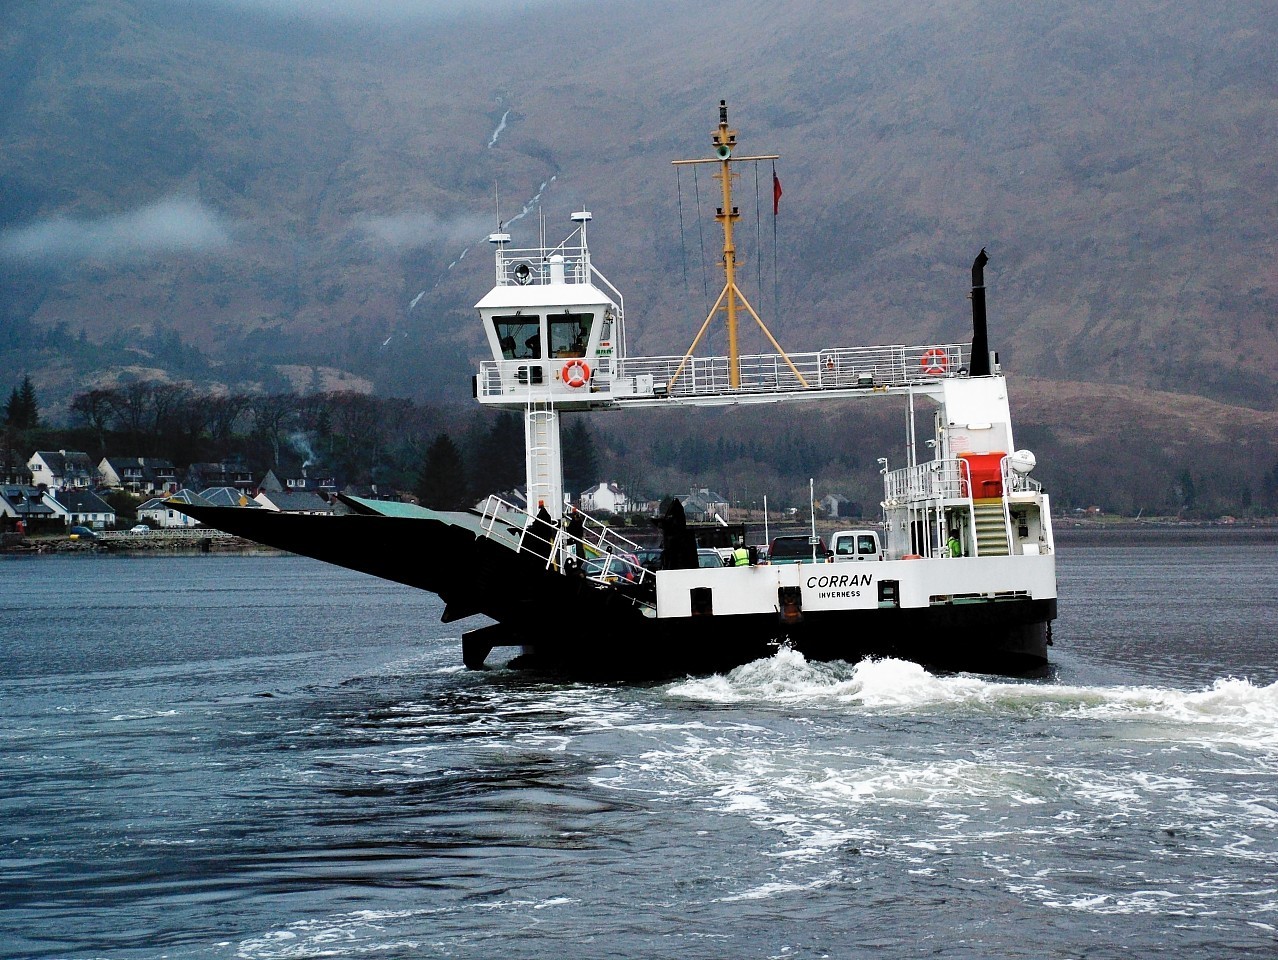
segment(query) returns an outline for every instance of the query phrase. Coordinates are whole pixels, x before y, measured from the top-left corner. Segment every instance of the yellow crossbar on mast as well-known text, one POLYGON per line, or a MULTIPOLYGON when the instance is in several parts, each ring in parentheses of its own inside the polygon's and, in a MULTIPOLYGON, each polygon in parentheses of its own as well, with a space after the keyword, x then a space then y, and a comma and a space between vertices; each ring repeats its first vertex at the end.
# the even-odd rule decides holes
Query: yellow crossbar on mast
POLYGON ((719 126, 712 136, 716 158, 672 161, 676 165, 718 163, 721 170, 713 176, 721 181, 722 205, 717 211, 716 218, 722 226, 724 238, 722 263, 725 274, 725 286, 671 380, 671 384, 678 377, 695 350, 715 314, 722 308, 726 313, 729 360, 729 384, 732 389, 740 388, 740 371, 737 312, 739 305, 750 313, 801 384, 806 388, 807 382, 738 288, 735 278, 736 254, 733 233, 734 222, 740 217, 738 209, 732 205, 731 163, 779 159, 778 155, 733 157, 738 133, 728 127, 726 100, 721 100, 719 106, 719 126))

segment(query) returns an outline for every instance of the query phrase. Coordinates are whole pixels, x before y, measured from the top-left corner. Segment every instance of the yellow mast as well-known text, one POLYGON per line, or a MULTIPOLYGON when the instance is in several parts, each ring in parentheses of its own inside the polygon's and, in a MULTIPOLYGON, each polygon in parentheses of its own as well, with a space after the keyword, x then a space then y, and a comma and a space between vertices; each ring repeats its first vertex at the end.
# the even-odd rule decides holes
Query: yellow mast
POLYGON ((710 159, 672 161, 676 165, 717 163, 721 169, 713 176, 721 181, 722 205, 717 211, 716 219, 721 223, 724 237, 722 261, 726 284, 671 379, 671 384, 675 381, 692 355, 716 313, 722 308, 726 314, 729 355, 729 383, 732 390, 740 387, 737 310, 739 304, 752 315, 768 339, 804 387, 809 385, 739 289, 735 280, 736 255, 733 234, 733 225, 740 216, 738 209, 732 205, 731 179, 735 176, 730 169, 732 163, 779 159, 779 155, 732 157, 738 134, 728 127, 726 101, 721 99, 719 107, 719 126, 711 136, 717 157, 710 159))

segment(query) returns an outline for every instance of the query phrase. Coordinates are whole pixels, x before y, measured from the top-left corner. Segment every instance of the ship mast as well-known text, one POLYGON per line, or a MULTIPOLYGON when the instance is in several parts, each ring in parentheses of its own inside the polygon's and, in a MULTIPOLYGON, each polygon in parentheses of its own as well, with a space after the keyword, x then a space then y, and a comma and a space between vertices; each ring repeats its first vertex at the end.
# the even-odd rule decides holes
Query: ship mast
POLYGON ((768 339, 804 387, 809 385, 738 287, 735 278, 736 254, 733 234, 734 222, 740 218, 738 208, 732 205, 732 163, 779 159, 779 155, 733 157, 738 133, 728 127, 726 100, 721 100, 719 106, 719 122, 717 130, 711 134, 716 154, 714 158, 672 161, 674 165, 719 164, 719 171, 713 176, 721 181, 722 203, 715 216, 723 228, 723 252, 722 261, 725 277, 724 287, 670 381, 676 380, 699 344, 715 315, 722 309, 726 315, 729 361, 729 384, 732 389, 740 388, 740 366, 738 342, 738 309, 743 308, 754 318, 768 339))

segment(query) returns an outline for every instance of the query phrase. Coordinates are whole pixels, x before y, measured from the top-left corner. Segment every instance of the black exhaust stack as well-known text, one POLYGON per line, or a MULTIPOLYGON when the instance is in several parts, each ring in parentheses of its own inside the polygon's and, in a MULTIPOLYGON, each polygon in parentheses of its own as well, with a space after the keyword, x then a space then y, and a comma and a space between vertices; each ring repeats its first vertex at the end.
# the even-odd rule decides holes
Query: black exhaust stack
POLYGON ((973 330, 969 368, 970 376, 989 376, 991 372, 986 320, 985 290, 983 269, 989 259, 983 247, 971 267, 972 285, 971 293, 973 330))

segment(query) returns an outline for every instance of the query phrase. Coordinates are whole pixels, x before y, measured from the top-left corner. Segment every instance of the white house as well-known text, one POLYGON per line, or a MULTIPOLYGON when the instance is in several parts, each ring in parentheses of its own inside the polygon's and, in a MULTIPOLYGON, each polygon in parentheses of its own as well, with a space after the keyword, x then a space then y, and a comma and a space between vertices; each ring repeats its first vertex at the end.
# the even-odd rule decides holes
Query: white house
POLYGON ((582 510, 590 514, 606 512, 617 514, 631 512, 633 508, 630 500, 626 493, 615 483, 608 483, 602 482, 582 492, 579 499, 582 510))
POLYGON ((49 490, 78 489, 91 489, 97 481, 97 474, 86 452, 59 450, 55 451, 37 451, 28 462, 27 466, 31 473, 33 486, 43 486, 49 490))
POLYGON ((97 473, 103 485, 116 489, 124 489, 136 493, 150 492, 162 495, 174 494, 179 488, 173 463, 165 459, 138 457, 106 457, 98 464, 97 473))
MULTIPOLYGON (((165 529, 184 528, 198 526, 198 521, 170 505, 165 498, 153 498, 140 505, 137 511, 138 520, 154 528, 165 529)), ((166 499, 179 501, 190 504, 208 504, 197 494, 185 488, 166 499)))
POLYGON ((48 502, 57 516, 61 516, 68 527, 77 525, 88 527, 94 530, 113 528, 116 523, 116 513, 110 505, 90 490, 62 490, 50 495, 48 502))

